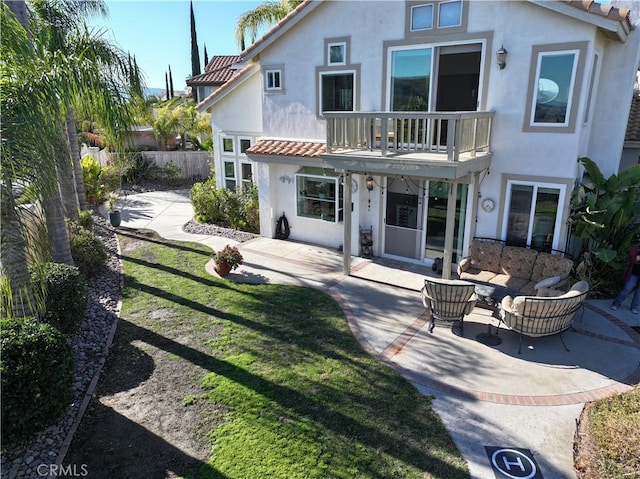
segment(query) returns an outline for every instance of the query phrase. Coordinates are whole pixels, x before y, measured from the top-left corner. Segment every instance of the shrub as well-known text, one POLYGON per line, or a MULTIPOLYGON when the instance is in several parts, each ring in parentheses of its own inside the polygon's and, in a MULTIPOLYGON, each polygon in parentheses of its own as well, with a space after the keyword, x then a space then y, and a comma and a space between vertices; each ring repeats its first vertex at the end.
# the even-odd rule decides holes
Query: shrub
POLYGON ((215 179, 211 178, 203 183, 196 183, 191 190, 191 201, 194 209, 196 221, 202 222, 227 225, 232 228, 244 231, 259 232, 259 212, 257 187, 252 186, 241 193, 225 188, 216 188, 215 179))
POLYGON ((73 356, 71 347, 63 334, 52 326, 44 323, 38 323, 34 318, 0 319, 0 350, 1 418, 2 422, 1 439, 4 445, 11 445, 25 440, 38 431, 51 424, 63 414, 72 399, 74 378, 73 371, 73 356))
POLYGON ((225 220, 224 207, 220 200, 216 199, 218 196, 214 178, 210 178, 204 182, 194 184, 190 193, 191 202, 194 209, 196 220, 200 222, 215 223, 225 220))
POLYGON ((159 169, 154 161, 140 152, 127 151, 122 158, 116 167, 120 168, 123 181, 128 184, 139 184, 141 181, 154 178, 156 176, 159 169))
POLYGON ((93 216, 91 211, 87 210, 79 211, 79 222, 80 226, 89 231, 93 231, 94 225, 94 221, 93 216))
POLYGON ((84 185, 86 200, 91 206, 98 206, 104 202, 107 194, 107 189, 104 183, 103 175, 104 173, 103 168, 98 161, 94 159, 90 154, 82 159, 81 164, 84 185))
POLYGON ((72 334, 77 331, 84 316, 86 310, 88 298, 88 290, 87 283, 77 267, 58 263, 44 263, 32 268, 31 277, 35 287, 43 287, 45 302, 45 312, 42 319, 67 334, 72 334))
POLYGON ((105 247, 102 241, 92 232, 84 229, 75 223, 69 221, 67 225, 72 256, 75 264, 85 277, 89 277, 98 272, 106 263, 107 256, 105 247))

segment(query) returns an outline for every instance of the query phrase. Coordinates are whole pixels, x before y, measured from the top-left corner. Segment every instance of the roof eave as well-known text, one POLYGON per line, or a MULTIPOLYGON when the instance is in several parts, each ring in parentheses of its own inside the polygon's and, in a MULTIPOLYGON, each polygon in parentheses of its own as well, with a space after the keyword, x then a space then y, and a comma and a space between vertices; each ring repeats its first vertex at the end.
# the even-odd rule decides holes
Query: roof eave
POLYGON ((631 30, 630 25, 625 21, 621 21, 594 14, 588 11, 577 8, 562 2, 543 0, 529 0, 530 2, 553 11, 566 15, 573 18, 593 25, 600 29, 609 37, 619 41, 622 43, 626 42, 631 30))
POLYGON ((268 31, 259 39, 244 50, 240 55, 243 61, 249 61, 257 56, 268 47, 304 18, 312 11, 322 3, 322 1, 316 0, 306 0, 277 24, 268 31))
POLYGON ((205 112, 230 93, 236 88, 249 78, 258 70, 257 65, 253 64, 246 67, 235 76, 195 106, 198 112, 205 112))

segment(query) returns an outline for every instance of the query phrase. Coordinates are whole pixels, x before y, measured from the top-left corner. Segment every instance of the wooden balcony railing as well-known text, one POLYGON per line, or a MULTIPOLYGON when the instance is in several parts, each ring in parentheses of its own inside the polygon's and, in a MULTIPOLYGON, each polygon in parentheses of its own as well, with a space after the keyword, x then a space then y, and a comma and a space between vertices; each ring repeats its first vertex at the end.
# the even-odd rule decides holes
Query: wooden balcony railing
POLYGON ((327 140, 327 153, 348 153, 351 149, 355 155, 357 150, 379 151, 384 158, 387 154, 418 153, 440 154, 450 161, 458 161, 461 154, 466 154, 470 157, 475 157, 477 152, 488 152, 490 143, 492 120, 495 112, 474 112, 325 112, 327 140))

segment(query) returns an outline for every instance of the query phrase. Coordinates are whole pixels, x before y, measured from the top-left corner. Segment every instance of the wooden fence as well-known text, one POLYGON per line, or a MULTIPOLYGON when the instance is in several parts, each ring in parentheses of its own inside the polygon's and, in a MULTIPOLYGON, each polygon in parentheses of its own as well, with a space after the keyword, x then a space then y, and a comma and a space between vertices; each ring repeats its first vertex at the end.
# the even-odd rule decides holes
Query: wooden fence
MULTIPOLYGON (((213 160, 212 153, 205 151, 147 151, 141 153, 147 158, 153 160, 158 167, 163 168, 170 162, 171 162, 180 168, 180 178, 185 179, 199 179, 204 180, 208 178, 211 172, 210 165, 213 160)), ((108 153, 104 150, 98 150, 98 148, 83 148, 82 152, 82 156, 90 154, 104 166, 108 164, 109 158, 116 153, 108 153)))

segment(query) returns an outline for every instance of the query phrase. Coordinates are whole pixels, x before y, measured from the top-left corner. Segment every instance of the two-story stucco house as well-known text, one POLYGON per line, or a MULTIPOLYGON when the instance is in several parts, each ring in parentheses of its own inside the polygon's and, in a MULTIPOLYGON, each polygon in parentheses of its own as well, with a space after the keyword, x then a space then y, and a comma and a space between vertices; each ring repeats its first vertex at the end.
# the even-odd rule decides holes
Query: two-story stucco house
POLYGON ((345 249, 345 270, 351 254, 360 254, 359 229, 373 229, 373 255, 429 264, 438 256, 448 265, 464 255, 473 236, 497 238, 537 248, 561 250, 566 246, 570 192, 581 173, 577 159, 586 155, 598 163, 605 176, 618 171, 639 59, 640 41, 626 10, 584 1, 397 0, 393 1, 307 1, 241 54, 245 68, 198 106, 212 113, 218 186, 234 188, 252 180, 259 187, 261 234, 273 238, 277 219, 284 211, 289 221, 292 239, 345 249))

